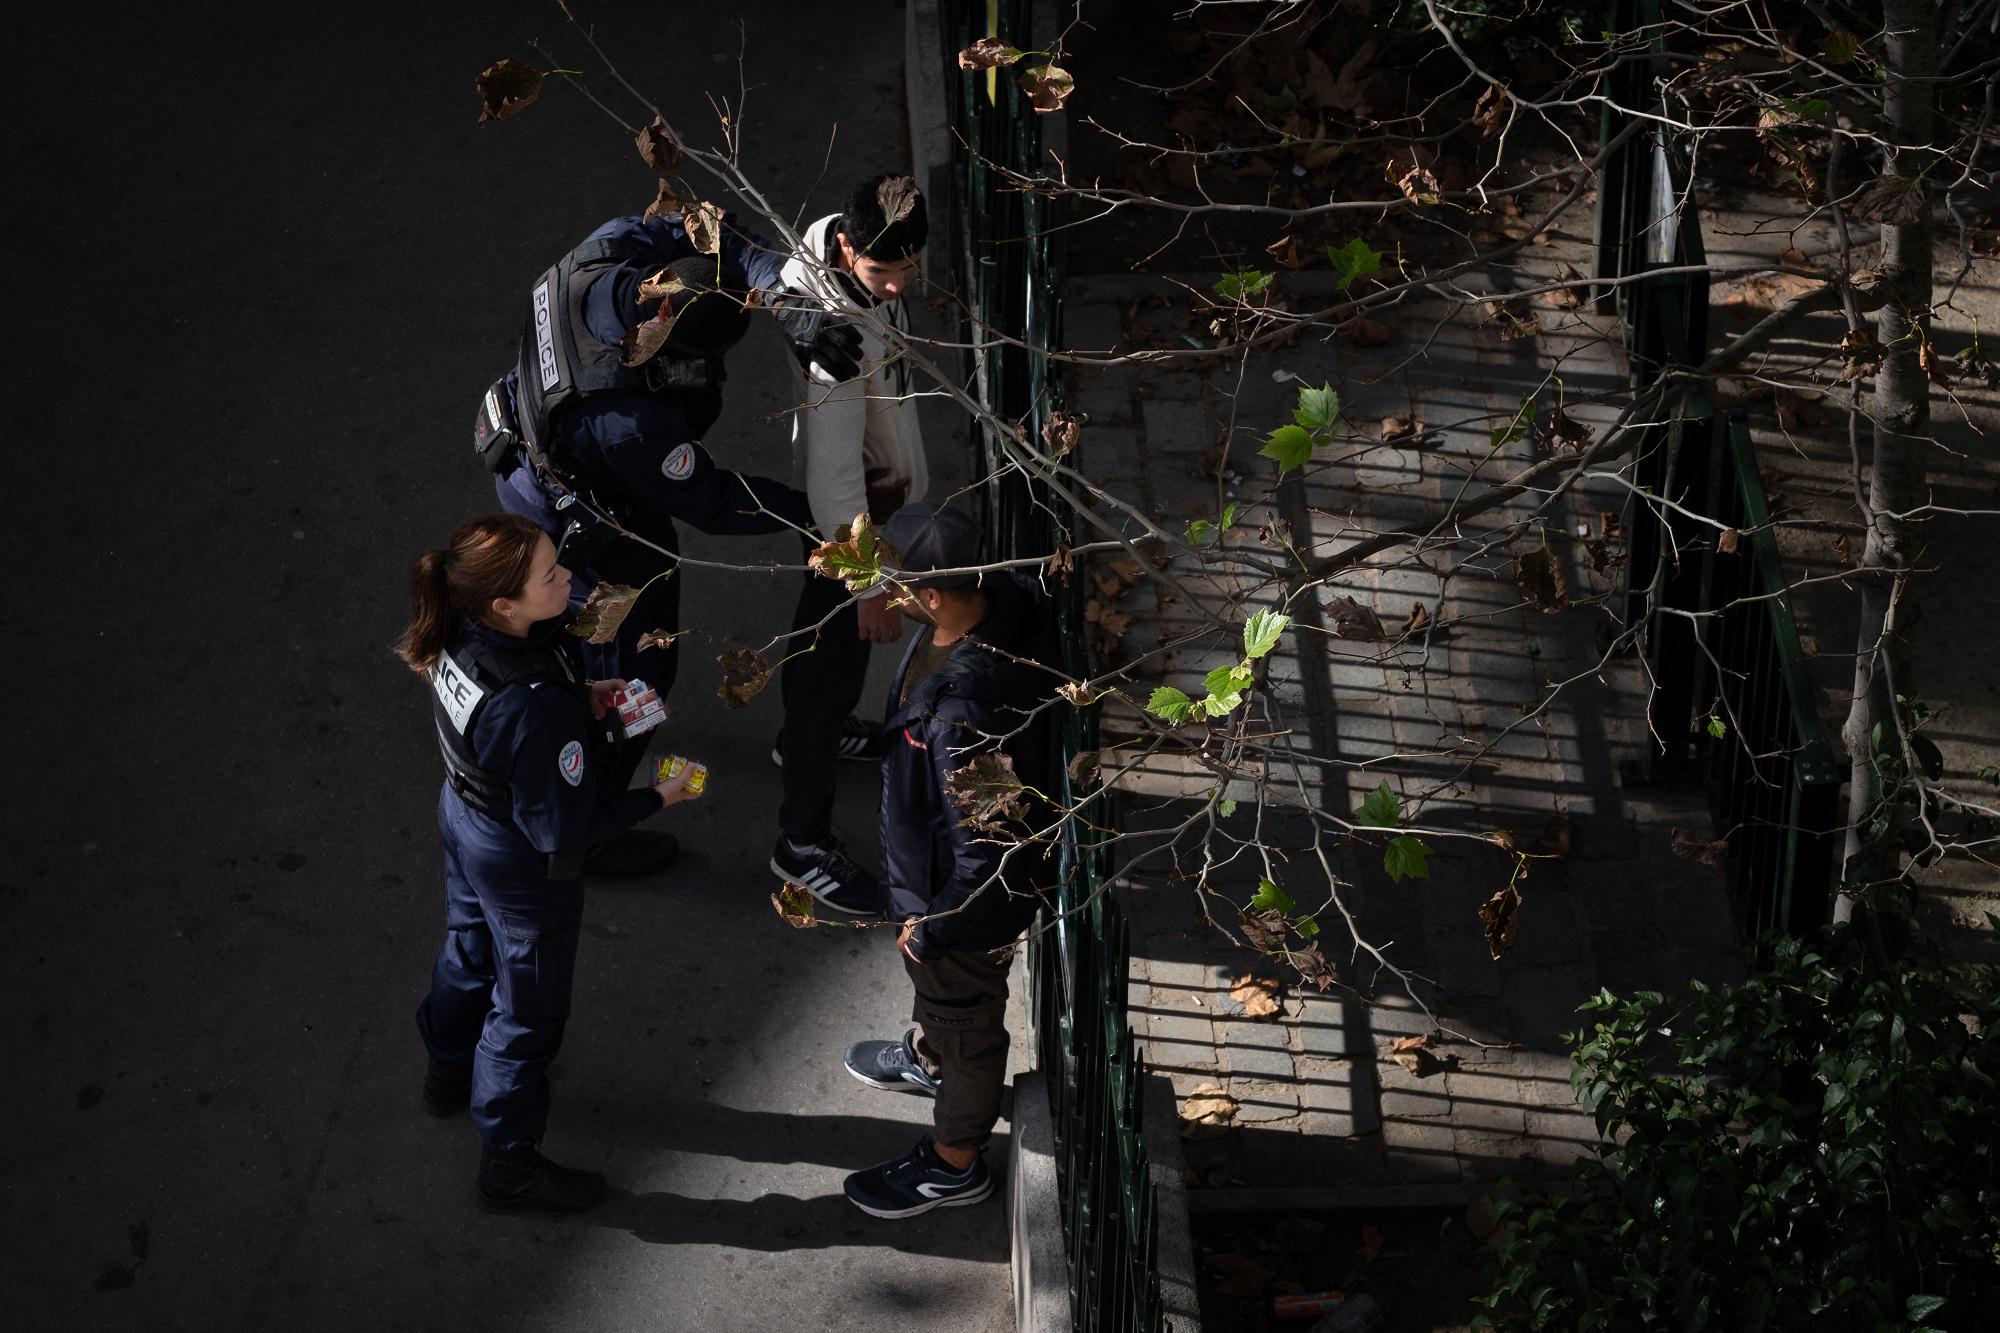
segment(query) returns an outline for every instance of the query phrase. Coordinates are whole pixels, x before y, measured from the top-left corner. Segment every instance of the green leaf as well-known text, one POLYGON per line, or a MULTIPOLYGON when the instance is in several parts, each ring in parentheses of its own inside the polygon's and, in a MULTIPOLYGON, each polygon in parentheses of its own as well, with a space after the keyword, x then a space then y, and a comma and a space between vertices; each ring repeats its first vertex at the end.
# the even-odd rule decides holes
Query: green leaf
POLYGON ((1708 735, 1716 739, 1723 739, 1727 734, 1728 728, 1724 719, 1719 716, 1711 715, 1707 721, 1706 728, 1708 735))
POLYGON ((1257 891, 1249 905, 1252 911, 1274 909, 1283 913, 1290 913, 1295 905, 1294 900, 1283 890, 1268 878, 1260 878, 1257 891))
POLYGON ((1198 546, 1202 544, 1212 535, 1216 532, 1216 525, 1210 521, 1205 519, 1191 521, 1187 528, 1187 540, 1191 546, 1198 546))
POLYGON ((1314 447, 1313 437, 1306 429, 1297 425, 1287 425, 1274 431, 1259 452, 1261 456, 1273 459, 1278 463, 1280 476, 1300 467, 1310 458, 1314 447))
POLYGON ((1243 631, 1243 641, 1246 658, 1252 660, 1262 658, 1273 649, 1290 622, 1290 616, 1267 610, 1260 610, 1248 618, 1243 631))
POLYGON ((1171 724, 1178 724, 1187 720, 1193 711, 1194 704, 1188 695, 1176 688, 1163 686, 1155 689, 1148 701, 1147 710, 1154 715, 1171 724))
POLYGON ((1932 781, 1940 780, 1943 770, 1943 757, 1938 747, 1929 737, 1916 733, 1909 738, 1910 750, 1924 776, 1932 781))
POLYGON ((1320 927, 1315 919, 1305 918, 1296 922, 1294 928, 1302 939, 1311 940, 1320 933, 1320 927))
POLYGON ((1947 1302, 1945 1297, 1933 1295, 1913 1295, 1906 1300, 1906 1314, 1910 1319, 1919 1321, 1924 1320, 1944 1306, 1947 1302))
POLYGON ((1490 446, 1496 449, 1525 438, 1531 425, 1537 419, 1539 404, 1531 397, 1523 398, 1516 413, 1507 425, 1494 429, 1490 434, 1490 446))
POLYGON ((1841 27, 1820 40, 1819 48, 1828 64, 1838 66, 1852 62, 1858 55, 1860 48, 1859 39, 1851 32, 1841 27))
POLYGON ((1219 526, 1224 532, 1233 526, 1238 509, 1238 502, 1232 501, 1223 510, 1219 526))
POLYGON ((1276 278, 1275 272, 1245 270, 1239 272, 1226 274, 1214 284, 1213 290, 1225 300, 1240 301, 1263 292, 1276 278))
POLYGON ((1427 860, 1430 849, 1420 838, 1405 834, 1391 839, 1385 847, 1383 866, 1393 881, 1400 882, 1406 878, 1428 878, 1427 860))
POLYGON ((1381 268, 1383 255, 1369 246, 1358 237, 1339 247, 1326 245, 1325 252, 1334 270, 1338 285, 1344 290, 1361 278, 1372 275, 1381 268))
POLYGON ((1324 383, 1320 388, 1300 388, 1294 419, 1298 425, 1312 431, 1325 431, 1337 428, 1340 404, 1339 393, 1324 383))
POLYGON ((1218 804, 1219 813, 1225 818, 1233 816, 1238 807, 1238 802, 1232 798, 1224 798, 1218 804))
POLYGON ((1242 701, 1243 692, 1251 687, 1254 675, 1246 664, 1236 664, 1216 668, 1207 674, 1203 683, 1210 696, 1201 702, 1208 716, 1221 717, 1234 710, 1242 701))
POLYGON ((1360 822, 1371 827, 1394 828, 1401 824, 1400 800, 1390 788, 1388 781, 1384 779, 1364 800, 1359 810, 1360 822))

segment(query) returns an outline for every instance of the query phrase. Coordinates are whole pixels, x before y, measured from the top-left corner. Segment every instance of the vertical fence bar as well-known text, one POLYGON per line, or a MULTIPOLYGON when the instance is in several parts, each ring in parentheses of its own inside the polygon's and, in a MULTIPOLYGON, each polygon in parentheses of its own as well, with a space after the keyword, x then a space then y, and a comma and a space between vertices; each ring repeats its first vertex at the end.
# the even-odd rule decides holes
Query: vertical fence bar
MULTIPOLYGON (((1030 943, 1030 1010, 1036 1025, 1036 1055, 1048 1088, 1073 1329, 1080 1333, 1153 1333, 1163 1322, 1156 1262, 1156 1203, 1141 1135, 1142 1070, 1133 1047, 1126 1010, 1129 949, 1122 913, 1107 886, 1108 857, 1097 832, 1107 819, 1103 796, 1076 792, 1070 761, 1098 746, 1095 709, 1072 709, 1060 727, 1061 797, 1072 813, 1064 828, 1051 910, 1030 943)), ((957 287, 968 313, 963 339, 972 345, 970 391, 994 416, 1038 442, 1046 416, 1061 406, 1061 385, 1047 356, 1060 339, 1060 306, 1047 200, 1003 185, 1001 171, 1037 172, 1041 153, 1040 124, 1007 78, 972 75, 950 103, 962 235, 954 243, 957 287), (995 332, 1011 341, 985 346, 995 332)), ((1074 521, 1060 495, 1006 462, 1006 443, 989 430, 977 431, 971 447, 985 526, 993 555, 1007 557, 1050 554, 1074 521)), ((981 36, 995 36, 1021 48, 1033 48, 1030 0, 940 0, 943 62, 981 36)), ((1064 667, 1074 676, 1088 671, 1080 582, 1056 597, 1064 667)))

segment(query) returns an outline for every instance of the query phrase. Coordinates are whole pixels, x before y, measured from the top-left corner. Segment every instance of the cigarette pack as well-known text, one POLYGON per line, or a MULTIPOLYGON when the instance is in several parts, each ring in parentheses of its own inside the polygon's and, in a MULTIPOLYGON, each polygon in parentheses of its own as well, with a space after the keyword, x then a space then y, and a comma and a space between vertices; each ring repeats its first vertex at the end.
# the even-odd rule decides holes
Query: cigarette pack
POLYGON ((634 679, 628 682, 626 688, 613 692, 608 702, 617 710, 621 732, 627 738, 647 733, 668 718, 668 710, 655 691, 641 680, 634 679))
POLYGON ((706 766, 676 754, 659 761, 656 777, 656 782, 663 782, 675 777, 685 768, 692 764, 694 771, 688 782, 686 789, 690 796, 698 798, 705 790, 708 773, 706 766))

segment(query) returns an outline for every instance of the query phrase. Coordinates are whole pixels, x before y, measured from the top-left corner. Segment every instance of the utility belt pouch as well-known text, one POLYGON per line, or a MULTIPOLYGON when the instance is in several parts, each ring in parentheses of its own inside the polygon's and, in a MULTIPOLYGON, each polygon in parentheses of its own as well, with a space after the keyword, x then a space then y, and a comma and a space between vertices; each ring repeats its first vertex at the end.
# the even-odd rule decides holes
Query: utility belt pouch
POLYGON ((522 441, 522 434, 503 379, 495 382, 483 395, 475 421, 474 448, 481 461, 496 475, 504 475, 514 469, 522 441))
POLYGON ((552 881, 573 881, 582 877, 586 853, 581 851, 568 853, 550 853, 547 859, 547 878, 552 881))

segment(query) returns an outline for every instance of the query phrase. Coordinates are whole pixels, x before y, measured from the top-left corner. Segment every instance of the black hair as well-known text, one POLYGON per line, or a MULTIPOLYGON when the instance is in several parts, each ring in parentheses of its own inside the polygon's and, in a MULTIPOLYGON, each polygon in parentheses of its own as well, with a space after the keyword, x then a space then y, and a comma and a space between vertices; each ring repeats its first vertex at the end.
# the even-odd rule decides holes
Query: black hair
POLYGON ((908 176, 885 173, 866 179, 855 186, 845 203, 838 229, 858 253, 872 260, 890 262, 912 257, 922 250, 928 238, 927 204, 908 176), (887 209, 898 206, 907 199, 909 207, 901 218, 891 223, 887 209))

